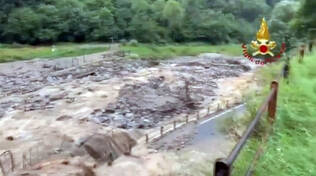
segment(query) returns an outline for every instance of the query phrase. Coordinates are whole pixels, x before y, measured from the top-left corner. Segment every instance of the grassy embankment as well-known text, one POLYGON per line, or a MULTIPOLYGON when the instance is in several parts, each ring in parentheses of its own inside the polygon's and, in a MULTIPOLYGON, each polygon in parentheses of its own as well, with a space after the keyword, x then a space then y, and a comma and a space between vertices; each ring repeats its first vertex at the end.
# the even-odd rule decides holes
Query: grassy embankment
MULTIPOLYGON (((274 130, 265 147, 265 151, 258 162, 254 175, 259 176, 277 175, 280 176, 309 176, 316 175, 316 154, 314 150, 316 147, 316 52, 305 58, 304 63, 299 64, 295 58, 291 62, 291 68, 289 82, 288 85, 285 80, 280 83, 278 106, 277 120, 274 126, 274 130)), ((246 172, 249 164, 253 157, 258 145, 261 143, 262 138, 258 135, 250 140, 235 163, 233 174, 237 176, 242 175, 246 172)), ((280 66, 278 65, 272 65, 262 70, 261 77, 263 83, 268 83, 275 76, 276 70, 279 70, 280 66)), ((258 105, 259 100, 254 104, 258 105)), ((268 87, 265 92, 268 93, 268 87)))
POLYGON ((217 45, 213 46, 209 44, 201 43, 188 43, 186 44, 173 44, 163 45, 147 44, 127 45, 120 47, 124 51, 130 51, 130 52, 138 55, 139 56, 135 58, 157 59, 163 59, 170 58, 178 56, 194 56, 203 53, 219 53, 234 56, 238 56, 242 55, 242 50, 240 45, 236 44, 217 45))
POLYGON ((24 60, 36 58, 52 58, 67 57, 78 56, 100 52, 102 52, 108 50, 108 47, 103 44, 82 44, 66 43, 56 44, 56 49, 53 53, 52 50, 52 46, 41 46, 19 45, 12 45, 0 44, 0 63, 3 62, 7 62, 19 60, 24 60))
MULTIPOLYGON (((165 45, 145 44, 129 44, 121 46, 121 50, 125 51, 129 51, 135 55, 138 56, 135 58, 152 59, 163 59, 170 58, 178 56, 194 56, 203 53, 219 53, 234 56, 240 56, 242 51, 241 46, 236 44, 220 45, 213 46, 209 44, 201 43, 188 43, 184 44, 169 44, 165 45)), ((86 54, 89 54, 106 51, 108 48, 103 44, 82 44, 65 43, 61 44, 56 44, 56 51, 52 53, 52 46, 40 46, 18 45, 8 45, 0 44, 0 62, 7 62, 19 60, 24 60, 36 58, 54 58, 65 57, 78 56, 86 54)))

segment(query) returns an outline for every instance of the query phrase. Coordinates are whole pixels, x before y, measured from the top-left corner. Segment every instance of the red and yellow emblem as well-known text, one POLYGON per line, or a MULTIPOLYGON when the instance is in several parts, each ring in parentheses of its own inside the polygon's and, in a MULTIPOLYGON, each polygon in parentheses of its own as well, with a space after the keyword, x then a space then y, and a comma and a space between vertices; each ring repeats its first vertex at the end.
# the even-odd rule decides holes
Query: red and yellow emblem
POLYGON ((270 36, 268 27, 267 23, 263 17, 261 24, 261 26, 258 32, 257 33, 257 40, 251 42, 251 47, 256 50, 254 53, 252 53, 253 56, 262 55, 269 55, 273 57, 275 55, 271 52, 276 46, 276 42, 272 41, 270 41, 270 36))

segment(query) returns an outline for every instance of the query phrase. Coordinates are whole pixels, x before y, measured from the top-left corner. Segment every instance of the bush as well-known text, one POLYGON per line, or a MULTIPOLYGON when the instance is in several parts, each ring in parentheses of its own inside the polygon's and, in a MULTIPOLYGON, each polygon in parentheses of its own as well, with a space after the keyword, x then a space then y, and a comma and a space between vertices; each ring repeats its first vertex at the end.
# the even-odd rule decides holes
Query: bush
POLYGON ((128 44, 131 46, 138 46, 138 41, 134 39, 133 39, 131 40, 130 40, 128 44))
POLYGON ((140 58, 138 54, 132 53, 131 53, 129 57, 131 59, 139 59, 140 58))
POLYGON ((124 46, 126 46, 127 42, 127 40, 126 39, 122 39, 118 42, 124 46))

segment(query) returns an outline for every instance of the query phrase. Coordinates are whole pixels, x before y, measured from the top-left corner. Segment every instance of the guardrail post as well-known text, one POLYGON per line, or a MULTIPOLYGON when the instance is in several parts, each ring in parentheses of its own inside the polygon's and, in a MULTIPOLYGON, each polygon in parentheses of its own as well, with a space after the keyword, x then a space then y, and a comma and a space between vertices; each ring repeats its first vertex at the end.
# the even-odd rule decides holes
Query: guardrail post
POLYGON ((271 84, 271 89, 275 89, 274 93, 271 99, 269 100, 268 109, 269 120, 271 123, 275 121, 275 118, 277 103, 278 89, 279 85, 277 81, 273 81, 271 84))
POLYGON ((215 161, 214 176, 230 176, 231 174, 231 167, 229 163, 226 163, 228 162, 224 159, 218 159, 215 161))

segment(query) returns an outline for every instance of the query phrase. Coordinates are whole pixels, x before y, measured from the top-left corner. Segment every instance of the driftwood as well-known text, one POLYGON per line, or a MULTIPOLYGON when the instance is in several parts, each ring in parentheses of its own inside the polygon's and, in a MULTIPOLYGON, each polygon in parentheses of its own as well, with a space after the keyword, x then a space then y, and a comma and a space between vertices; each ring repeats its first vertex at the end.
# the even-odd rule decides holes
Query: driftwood
POLYGON ((75 77, 76 79, 80 79, 88 76, 96 76, 96 73, 94 71, 90 71, 90 72, 83 73, 76 76, 75 77))

